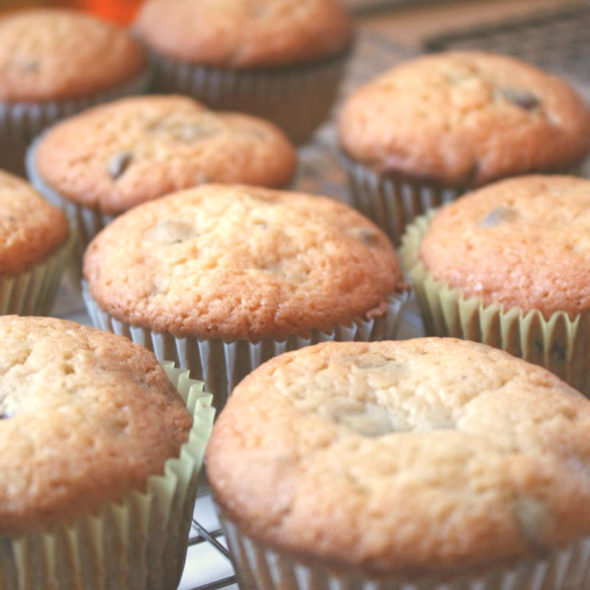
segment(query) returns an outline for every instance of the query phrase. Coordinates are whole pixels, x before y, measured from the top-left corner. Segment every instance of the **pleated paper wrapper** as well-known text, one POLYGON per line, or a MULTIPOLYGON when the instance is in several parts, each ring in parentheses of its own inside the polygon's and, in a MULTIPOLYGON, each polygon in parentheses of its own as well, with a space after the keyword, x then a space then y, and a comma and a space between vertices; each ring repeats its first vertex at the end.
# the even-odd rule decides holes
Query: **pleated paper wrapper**
POLYGON ((14 103, 0 102, 0 168, 24 176, 25 172, 24 158, 26 150, 31 141, 45 129, 56 122, 98 104, 129 95, 141 94, 147 91, 152 79, 152 73, 148 68, 132 79, 125 83, 85 98, 81 98, 42 102, 18 102, 14 103))
POLYGON ((151 52, 151 58, 155 73, 155 91, 165 93, 178 93, 188 95, 216 110, 225 110, 243 112, 264 118, 276 124, 296 143, 303 143, 309 140, 316 128, 327 119, 337 96, 339 85, 344 75, 350 52, 346 51, 336 56, 300 65, 271 68, 233 70, 193 64, 151 52))
POLYGON ((70 223, 69 232, 65 242, 43 260, 34 265, 26 271, 19 273, 13 273, 0 277, 0 314, 37 315, 49 315, 56 298, 61 277, 69 261, 72 250, 77 239, 77 232, 75 227, 70 223))
POLYGON ((495 568, 475 574, 459 574, 441 579, 435 576, 419 578, 410 580, 399 575, 394 575, 375 578, 358 571, 348 571, 344 568, 331 568, 321 564, 319 558, 312 562, 304 562, 272 548, 246 535, 221 511, 220 519, 230 550, 241 588, 251 590, 364 590, 587 590, 590 586, 590 537, 583 538, 560 550, 554 550, 543 558, 532 558, 519 562, 511 567, 495 568))
MULTIPOLYGON (((406 227, 418 217, 433 209, 450 202, 471 190, 466 187, 448 187, 431 182, 378 173, 368 166, 353 160, 345 154, 341 152, 340 159, 347 172, 350 200, 352 206, 376 223, 389 237, 397 248, 400 244, 406 227)), ((569 170, 568 174, 587 177, 590 158, 569 170)))
POLYGON ((544 367, 586 395, 590 397, 590 311, 581 313, 572 318, 565 312, 557 311, 546 320, 540 310, 525 311, 518 307, 507 309, 497 303, 486 305, 477 297, 464 297, 460 289, 450 288, 446 282, 437 280, 425 269, 418 256, 419 245, 435 212, 431 212, 419 218, 407 229, 400 252, 401 262, 412 282, 421 311, 427 335, 455 337, 480 342, 506 351, 515 356, 544 367))
POLYGON ((292 335, 281 341, 268 338, 257 341, 242 339, 227 342, 220 338, 178 337, 168 333, 158 333, 146 327, 132 325, 115 318, 102 309, 93 298, 84 281, 82 293, 93 326, 124 336, 154 352, 158 359, 173 359, 180 367, 189 369, 192 377, 205 381, 207 390, 215 393, 214 405, 220 411, 228 396, 240 380, 265 361, 282 353, 325 341, 368 341, 394 339, 399 327, 403 310, 409 298, 408 292, 394 294, 389 297, 387 311, 384 316, 373 319, 356 318, 346 324, 338 325, 328 332, 312 331, 307 337, 292 335))
POLYGON ((163 475, 152 475, 147 482, 145 491, 131 491, 121 501, 106 504, 98 515, 78 517, 72 524, 55 527, 49 531, 35 531, 16 537, 0 533, 0 588, 10 590, 119 590, 126 589, 175 590, 180 579, 186 554, 189 530, 196 496, 197 480, 214 417, 211 396, 202 391, 203 384, 188 378, 187 372, 172 368, 172 363, 163 363, 165 370, 180 393, 193 417, 193 424, 187 441, 182 446, 178 457, 169 458, 165 463, 163 475))

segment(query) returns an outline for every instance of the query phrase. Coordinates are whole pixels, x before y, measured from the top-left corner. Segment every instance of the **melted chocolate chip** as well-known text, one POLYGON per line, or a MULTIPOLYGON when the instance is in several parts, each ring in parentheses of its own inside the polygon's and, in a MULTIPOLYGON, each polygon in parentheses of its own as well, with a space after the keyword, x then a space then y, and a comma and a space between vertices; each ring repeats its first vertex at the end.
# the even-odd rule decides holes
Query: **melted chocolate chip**
POLYGON ((127 169, 131 163, 133 159, 133 154, 130 152, 124 152, 114 155, 109 162, 108 166, 108 170, 111 177, 116 180, 122 176, 127 169))
POLYGON ((510 102, 528 111, 535 109, 539 105, 540 101, 535 95, 528 91, 516 88, 500 88, 499 92, 501 96, 510 102))

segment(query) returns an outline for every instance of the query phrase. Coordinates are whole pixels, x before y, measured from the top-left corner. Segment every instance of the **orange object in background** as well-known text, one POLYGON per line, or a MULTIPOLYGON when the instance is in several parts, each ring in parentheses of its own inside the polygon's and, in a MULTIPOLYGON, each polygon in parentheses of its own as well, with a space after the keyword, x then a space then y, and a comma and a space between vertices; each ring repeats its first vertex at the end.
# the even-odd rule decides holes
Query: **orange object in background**
POLYGON ((103 18, 123 24, 129 23, 133 18, 142 0, 78 0, 74 3, 78 9, 80 8, 103 18))
POLYGON ((15 10, 25 8, 55 6, 60 6, 79 9, 92 13, 102 18, 123 24, 128 24, 133 18, 142 0, 0 0, 0 11, 15 10))

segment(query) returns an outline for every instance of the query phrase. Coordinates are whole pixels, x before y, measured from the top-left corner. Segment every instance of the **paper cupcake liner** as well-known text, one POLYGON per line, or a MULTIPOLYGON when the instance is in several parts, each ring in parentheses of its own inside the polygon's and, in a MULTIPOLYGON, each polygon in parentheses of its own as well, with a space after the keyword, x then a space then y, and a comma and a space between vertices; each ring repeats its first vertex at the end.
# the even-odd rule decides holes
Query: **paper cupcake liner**
POLYGON ((452 188, 384 175, 380 175, 369 167, 354 161, 342 153, 340 158, 346 169, 352 206, 368 217, 382 229, 389 237, 396 247, 400 245, 402 236, 406 226, 418 216, 431 209, 453 200, 466 192, 464 188, 452 188))
POLYGON ((116 217, 115 215, 108 215, 96 210, 84 206, 67 199, 45 182, 36 169, 35 160, 37 147, 44 136, 40 135, 28 148, 25 159, 27 176, 30 183, 47 201, 63 210, 72 223, 77 227, 77 239, 74 243, 70 260, 67 271, 72 286, 79 290, 82 277, 82 266, 83 258, 86 248, 95 235, 116 217))
POLYGON ((64 243, 46 258, 33 266, 25 272, 7 275, 0 278, 0 315, 12 314, 25 315, 49 315, 56 298, 61 277, 66 266, 77 238, 75 226, 70 225, 69 233, 64 243))
POLYGON ((328 332, 316 330, 311 332, 308 337, 292 335, 281 341, 266 338, 256 342, 244 339, 227 342, 220 338, 176 337, 171 334, 156 332, 148 328, 129 324, 115 318, 99 307, 84 282, 82 288, 82 295, 92 322, 94 326, 124 336, 154 352, 157 358, 174 360, 180 367, 188 369, 193 377, 204 381, 207 389, 215 394, 214 405, 219 411, 238 382, 262 363, 285 352, 326 341, 369 341, 393 339, 398 331, 403 310, 409 298, 409 293, 392 294, 388 299, 388 307, 385 316, 373 319, 355 318, 346 324, 338 325, 328 332))
POLYGON ((197 478, 213 422, 214 410, 211 406, 211 395, 202 392, 202 384, 189 379, 187 372, 175 369, 168 363, 165 368, 171 380, 179 391, 193 417, 193 423, 188 440, 181 448, 179 456, 166 460, 163 475, 153 475, 148 479, 145 492, 132 491, 120 502, 107 503, 98 515, 79 517, 73 524, 54 527, 50 532, 33 532, 20 536, 0 534, 0 589, 46 590, 82 588, 86 590, 157 589, 175 589, 182 573, 196 492, 197 478))
POLYGON ((437 280, 425 268, 418 256, 419 245, 435 212, 430 213, 419 218, 407 229, 400 252, 400 259, 412 281, 423 319, 426 335, 450 336, 484 343, 504 350, 515 356, 544 367, 586 395, 590 397, 590 312, 582 312, 571 319, 566 312, 555 312, 546 320, 540 310, 524 311, 518 307, 506 309, 499 303, 486 305, 477 297, 464 298, 460 289, 450 287, 446 282, 437 280))
POLYGON ((331 569, 318 563, 305 563, 275 550, 247 536, 221 512, 220 521, 229 546, 240 587, 249 590, 361 590, 585 590, 590 587, 590 537, 583 538, 560 550, 556 550, 542 558, 524 560, 511 567, 495 568, 487 572, 459 575, 438 580, 433 577, 408 580, 398 575, 378 578, 371 578, 360 573, 348 573, 341 568, 331 569))
POLYGON ((111 89, 95 94, 90 97, 57 101, 32 103, 25 102, 7 103, 0 102, 0 168, 24 176, 25 172, 24 158, 26 149, 32 140, 40 134, 43 130, 59 120, 74 114, 97 104, 125 96, 144 93, 148 88, 152 78, 151 70, 147 67, 143 72, 131 80, 111 89))
POLYGON ((151 56, 155 71, 155 90, 159 92, 186 94, 214 109, 244 112, 270 120, 281 128, 296 143, 305 143, 322 122, 327 119, 337 95, 339 85, 344 74, 350 50, 337 56, 303 65, 280 68, 233 70, 197 65, 177 60, 152 52, 151 56))

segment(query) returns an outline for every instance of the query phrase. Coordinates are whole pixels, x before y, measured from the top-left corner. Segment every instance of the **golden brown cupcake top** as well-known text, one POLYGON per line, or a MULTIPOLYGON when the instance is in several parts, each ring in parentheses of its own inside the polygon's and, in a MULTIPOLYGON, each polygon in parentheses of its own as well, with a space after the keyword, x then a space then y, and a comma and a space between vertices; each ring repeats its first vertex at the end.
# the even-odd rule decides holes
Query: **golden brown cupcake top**
POLYGON ((578 163, 590 149, 590 111, 574 90, 557 78, 531 65, 510 57, 481 52, 451 52, 422 57, 402 64, 355 91, 347 101, 340 114, 339 131, 341 146, 350 157, 385 174, 398 174, 451 186, 469 187, 481 185, 502 177, 531 172, 566 172, 578 163))
POLYGON ((497 302, 508 308, 519 307, 524 310, 539 309, 547 319, 555 311, 564 311, 572 315, 590 309, 590 181, 574 177, 537 175, 502 181, 476 191, 442 209, 434 218, 420 245, 419 256, 425 267, 435 278, 461 290, 466 297, 473 296, 481 298, 485 304, 497 302))
POLYGON ((85 255, 84 272, 91 293, 102 309, 126 323, 147 326, 156 331, 210 338, 239 339, 282 338, 290 334, 306 335, 312 330, 326 330, 360 317, 379 317, 386 313, 388 296, 400 287, 401 278, 394 250, 384 234, 368 220, 352 209, 332 199, 306 194, 235 185, 205 185, 138 206, 119 217, 94 238, 85 255))
POLYGON ((492 348, 474 342, 434 338, 392 342, 320 344, 276 357, 247 376, 234 391, 215 425, 207 453, 207 473, 217 502, 247 535, 304 559, 362 570, 363 574, 442 574, 462 572, 535 555, 590 534, 590 402, 547 371, 492 348))
POLYGON ((88 207, 112 214, 124 211, 142 202, 179 190, 207 182, 242 183, 273 187, 283 187, 293 176, 296 164, 296 151, 281 131, 274 125, 256 117, 234 113, 218 113, 208 110, 199 103, 187 97, 175 96, 151 96, 126 98, 95 107, 55 125, 40 140, 36 149, 34 167, 42 182, 58 192, 61 196, 88 207))
POLYGON ((128 81, 140 73, 146 64, 141 48, 123 30, 84 14, 73 11, 61 10, 34 9, 11 14, 0 19, 0 100, 11 102, 36 101, 48 101, 84 97, 113 87, 128 81))
POLYGON ((62 211, 46 202, 26 181, 0 170, 0 274, 7 274, 25 271, 33 265, 42 260, 65 241, 68 233, 68 223, 62 211))
POLYGON ((136 33, 152 49, 170 57, 197 64, 235 68, 275 66, 294 64, 338 54, 350 45, 352 37, 351 19, 337 0, 201 0, 197 3, 184 0, 148 0, 141 8, 134 25, 136 33))
POLYGON ((3 316, 0 320, 0 427, 0 533, 19 533, 67 522, 79 515, 93 513, 104 503, 121 499, 128 490, 143 490, 148 477, 162 472, 165 460, 178 454, 181 445, 187 437, 192 421, 180 397, 150 352, 122 337, 62 320, 3 316))

